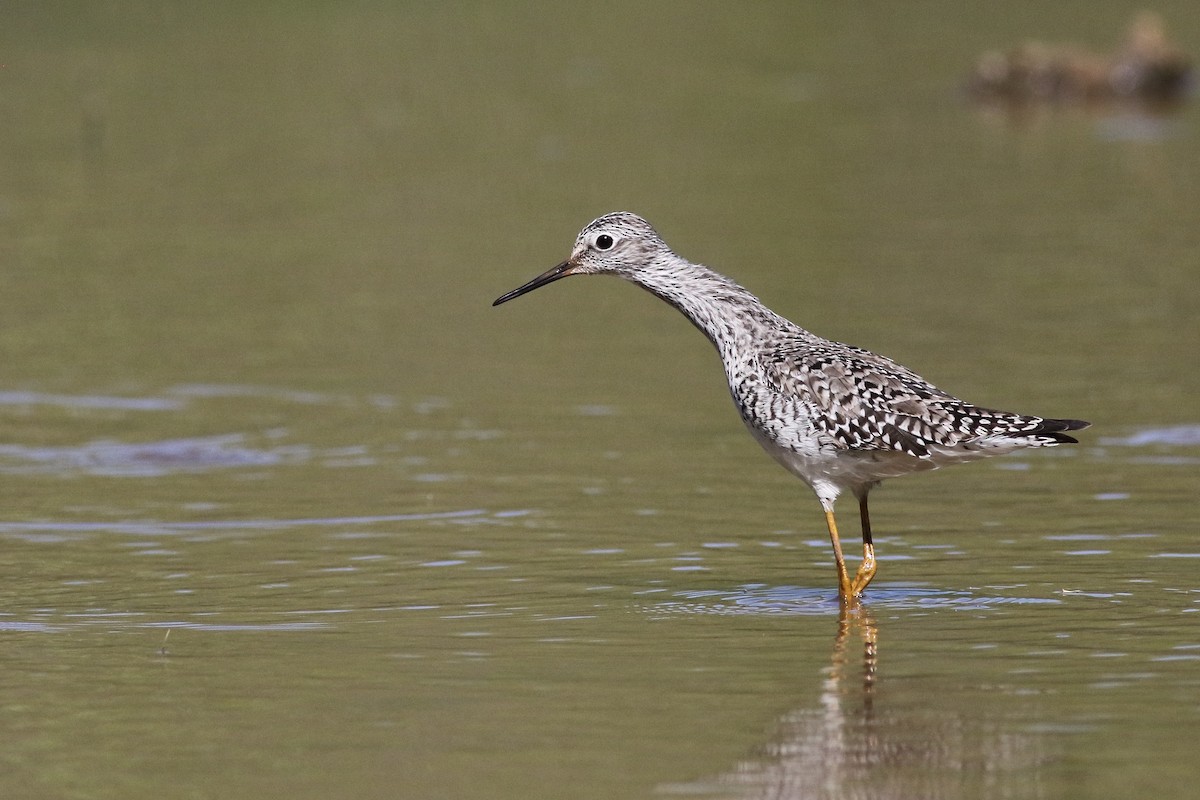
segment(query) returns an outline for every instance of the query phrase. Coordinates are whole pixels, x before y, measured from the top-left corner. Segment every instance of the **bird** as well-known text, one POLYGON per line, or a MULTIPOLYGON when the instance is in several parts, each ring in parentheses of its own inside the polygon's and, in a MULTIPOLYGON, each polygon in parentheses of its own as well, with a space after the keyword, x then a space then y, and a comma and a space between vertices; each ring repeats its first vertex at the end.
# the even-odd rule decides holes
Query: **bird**
POLYGON ((976 406, 939 389, 908 368, 869 350, 825 339, 780 316, 731 278, 675 254, 646 219, 629 212, 611 212, 592 221, 579 232, 568 259, 494 300, 494 307, 573 275, 614 275, 639 286, 677 309, 712 342, 721 359, 731 396, 746 427, 768 454, 812 489, 823 509, 837 571, 838 597, 842 607, 857 605, 877 570, 867 499, 870 491, 885 479, 1023 449, 1079 442, 1066 432, 1085 429, 1090 422, 1019 414, 976 406), (847 571, 834 512, 835 501, 847 491, 858 500, 864 555, 852 579, 847 571))

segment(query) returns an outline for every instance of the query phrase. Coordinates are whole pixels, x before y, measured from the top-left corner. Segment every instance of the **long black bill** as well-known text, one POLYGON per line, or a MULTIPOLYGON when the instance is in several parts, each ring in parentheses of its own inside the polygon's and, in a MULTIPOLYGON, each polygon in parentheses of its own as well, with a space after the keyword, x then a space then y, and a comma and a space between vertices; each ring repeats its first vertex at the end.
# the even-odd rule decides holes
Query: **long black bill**
POLYGON ((492 303, 496 306, 520 296, 540 287, 570 275, 570 270, 573 265, 570 261, 565 261, 538 276, 521 286, 501 296, 492 303))

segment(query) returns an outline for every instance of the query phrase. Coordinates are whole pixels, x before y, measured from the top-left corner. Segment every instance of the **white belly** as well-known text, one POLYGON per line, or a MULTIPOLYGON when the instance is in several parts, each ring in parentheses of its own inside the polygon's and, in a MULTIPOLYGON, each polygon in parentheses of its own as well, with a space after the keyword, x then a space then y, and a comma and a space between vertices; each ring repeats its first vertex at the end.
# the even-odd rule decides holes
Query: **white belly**
POLYGON ((776 461, 811 487, 824 504, 831 508, 834 500, 843 492, 848 490, 858 494, 867 490, 884 479, 937 468, 941 464, 933 459, 921 459, 896 451, 852 451, 821 446, 817 435, 773 438, 749 423, 748 428, 760 444, 776 461))

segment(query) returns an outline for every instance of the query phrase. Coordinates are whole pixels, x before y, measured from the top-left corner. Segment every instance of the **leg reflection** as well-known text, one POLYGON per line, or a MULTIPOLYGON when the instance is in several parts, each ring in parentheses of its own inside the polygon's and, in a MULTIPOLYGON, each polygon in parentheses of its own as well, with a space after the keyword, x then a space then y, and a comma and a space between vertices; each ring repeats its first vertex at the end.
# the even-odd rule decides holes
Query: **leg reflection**
POLYGON ((878 631, 867 607, 861 603, 851 607, 844 607, 840 610, 837 631, 829 671, 829 677, 825 685, 826 692, 833 690, 840 696, 844 693, 843 680, 846 669, 848 644, 854 633, 858 632, 862 642, 862 694, 864 711, 869 711, 873 705, 873 697, 877 675, 878 649, 878 631))
POLYGON ((818 703, 783 714, 772 736, 749 758, 718 778, 719 783, 734 788, 738 797, 768 800, 889 800, 962 797, 963 786, 982 781, 1005 797, 1041 797, 1036 766, 1044 761, 1043 740, 1008 731, 996 724, 982 724, 962 715, 962 706, 942 703, 940 695, 932 695, 913 705, 914 681, 904 677, 881 693, 880 633, 865 603, 843 609, 838 618, 830 660, 821 671, 818 703))
POLYGON ((878 642, 877 629, 865 605, 857 604, 851 607, 843 606, 840 611, 831 659, 821 693, 822 721, 819 746, 814 753, 821 766, 813 777, 819 777, 821 790, 828 796, 836 796, 846 777, 846 770, 862 763, 862 757, 870 752, 863 746, 874 711, 873 698, 877 676, 878 642), (855 633, 862 639, 861 690, 856 688, 850 652, 855 633), (858 705, 859 711, 849 710, 858 705), (855 695, 862 695, 857 701, 855 695))

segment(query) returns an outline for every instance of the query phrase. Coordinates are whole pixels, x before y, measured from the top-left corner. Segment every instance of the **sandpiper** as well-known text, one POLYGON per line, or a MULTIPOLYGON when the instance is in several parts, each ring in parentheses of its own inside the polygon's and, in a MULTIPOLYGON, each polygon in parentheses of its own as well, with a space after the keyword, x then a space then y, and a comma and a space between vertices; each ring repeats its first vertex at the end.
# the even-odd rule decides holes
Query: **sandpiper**
POLYGON ((596 219, 582 229, 567 260, 493 301, 495 306, 570 275, 612 274, 634 283, 675 307, 709 338, 721 356, 732 397, 746 426, 768 453, 812 488, 822 505, 836 563, 839 597, 843 605, 856 602, 877 572, 867 501, 868 493, 884 479, 1026 448, 1078 442, 1065 432, 1087 428, 1089 422, 1015 414, 975 406, 942 391, 898 363, 868 350, 820 338, 773 312, 742 286, 705 266, 689 262, 672 251, 648 222, 633 213, 615 212, 596 219), (859 502, 864 556, 852 580, 846 569, 834 515, 835 500, 849 490, 859 502))

